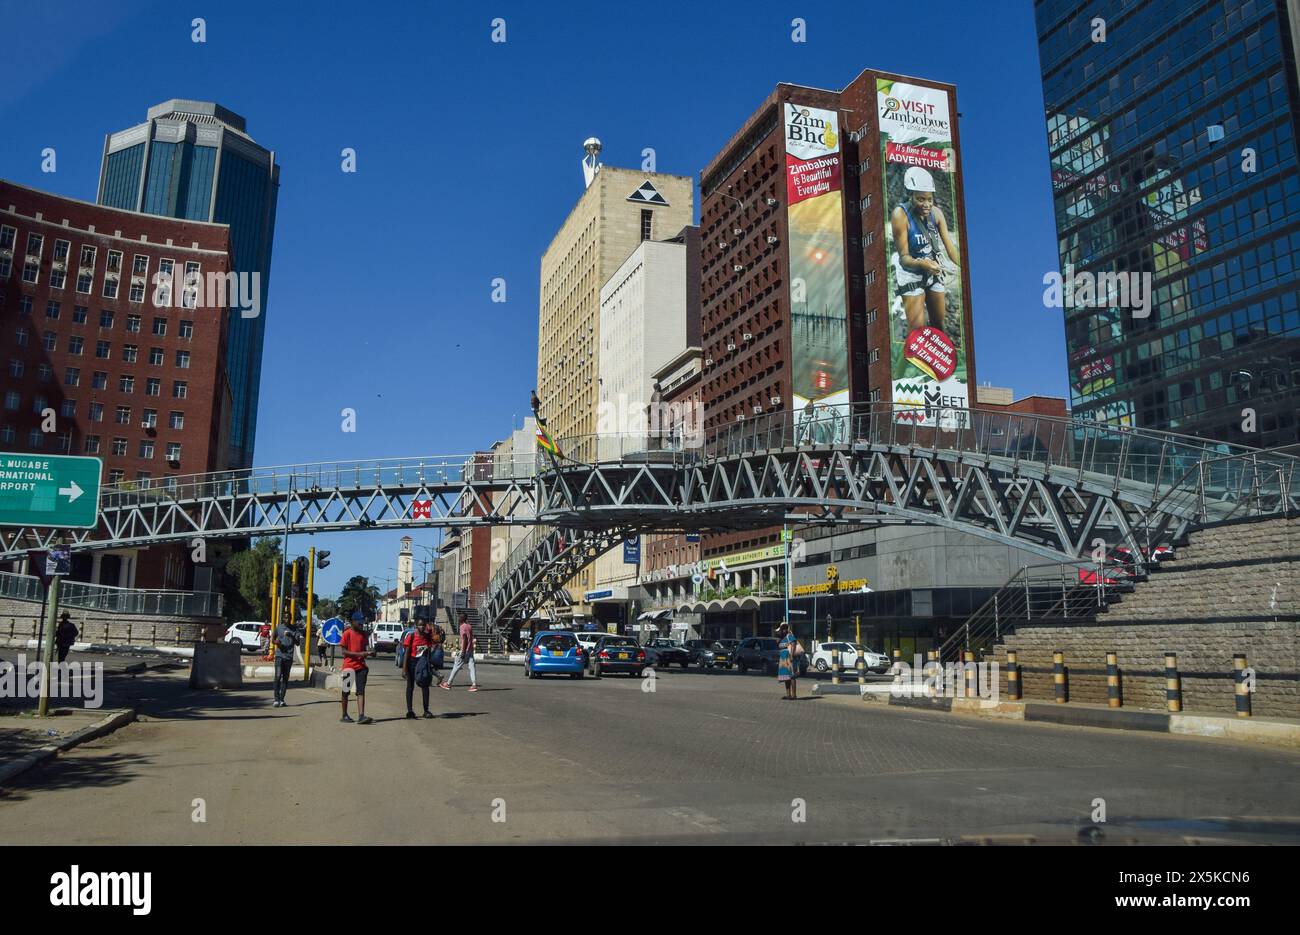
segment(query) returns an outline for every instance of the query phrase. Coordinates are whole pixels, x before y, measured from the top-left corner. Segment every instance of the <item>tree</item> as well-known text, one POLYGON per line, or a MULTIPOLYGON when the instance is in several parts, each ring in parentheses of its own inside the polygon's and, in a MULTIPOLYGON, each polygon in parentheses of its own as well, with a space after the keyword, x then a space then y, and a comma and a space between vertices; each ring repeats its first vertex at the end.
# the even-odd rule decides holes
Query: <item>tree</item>
POLYGON ((354 611, 360 610, 364 618, 368 620, 375 618, 380 596, 378 588, 370 584, 365 576, 352 576, 345 585, 337 603, 339 613, 347 620, 354 611))
POLYGON ((338 616, 340 612, 338 602, 331 598, 317 598, 314 602, 314 614, 323 620, 327 620, 334 616, 338 616))
POLYGON ((262 538, 257 541, 252 548, 239 552, 230 558, 226 568, 228 586, 227 590, 226 615, 229 620, 246 619, 271 620, 271 608, 270 591, 275 569, 281 564, 281 554, 278 539, 262 538))

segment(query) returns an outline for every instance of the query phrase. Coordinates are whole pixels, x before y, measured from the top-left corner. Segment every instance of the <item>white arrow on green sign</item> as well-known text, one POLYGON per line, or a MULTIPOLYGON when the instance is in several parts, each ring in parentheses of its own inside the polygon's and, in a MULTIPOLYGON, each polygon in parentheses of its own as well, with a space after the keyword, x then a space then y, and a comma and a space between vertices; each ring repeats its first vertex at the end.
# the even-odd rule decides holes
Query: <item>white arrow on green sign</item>
POLYGON ((0 525, 70 528, 94 528, 97 524, 102 460, 94 457, 43 455, 16 453, 0 453, 0 525))

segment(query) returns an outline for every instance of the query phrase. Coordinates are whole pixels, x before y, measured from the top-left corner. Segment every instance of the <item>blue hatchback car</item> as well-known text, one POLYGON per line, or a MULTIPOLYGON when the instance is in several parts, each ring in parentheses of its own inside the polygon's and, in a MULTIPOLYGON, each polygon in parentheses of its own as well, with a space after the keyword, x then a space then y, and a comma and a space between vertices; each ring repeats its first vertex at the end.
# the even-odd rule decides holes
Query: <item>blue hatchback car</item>
POLYGON ((524 668, 526 678, 532 679, 545 675, 567 675, 571 678, 580 679, 584 677, 587 665, 586 654, 571 631, 542 631, 534 636, 525 659, 524 668))

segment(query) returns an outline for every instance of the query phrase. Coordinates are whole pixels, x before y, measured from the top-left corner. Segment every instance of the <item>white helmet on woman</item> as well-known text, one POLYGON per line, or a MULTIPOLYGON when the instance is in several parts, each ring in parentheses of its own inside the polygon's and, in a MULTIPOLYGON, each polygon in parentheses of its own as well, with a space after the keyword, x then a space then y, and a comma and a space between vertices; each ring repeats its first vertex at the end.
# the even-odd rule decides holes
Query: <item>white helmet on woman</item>
POLYGON ((915 192, 935 192, 934 182, 930 173, 924 168, 913 166, 906 171, 904 179, 905 190, 915 192))

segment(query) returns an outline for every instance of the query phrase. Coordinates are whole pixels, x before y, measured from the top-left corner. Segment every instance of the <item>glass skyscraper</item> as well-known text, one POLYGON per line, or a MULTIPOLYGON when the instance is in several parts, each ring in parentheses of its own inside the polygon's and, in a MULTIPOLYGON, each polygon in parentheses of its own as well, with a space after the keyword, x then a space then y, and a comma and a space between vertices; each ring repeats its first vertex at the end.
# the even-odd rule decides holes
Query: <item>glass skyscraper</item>
POLYGON ((1149 306, 1144 309, 1111 280, 1106 302, 1078 293, 1064 303, 1072 407, 1077 415, 1113 424, 1157 428, 1261 447, 1296 445, 1300 374, 1300 175, 1297 171, 1297 34, 1300 4, 1295 0, 1037 0, 1035 7, 1062 278, 1101 292, 1100 274, 1124 274, 1121 286, 1154 286, 1149 306))
POLYGON ((229 224, 235 272, 260 274, 260 314, 246 318, 236 310, 231 313, 226 352, 233 406, 229 435, 229 466, 251 467, 255 440, 259 389, 279 177, 274 152, 261 147, 247 135, 244 118, 210 102, 172 100, 149 109, 147 122, 106 136, 97 201, 103 205, 157 215, 229 224))

